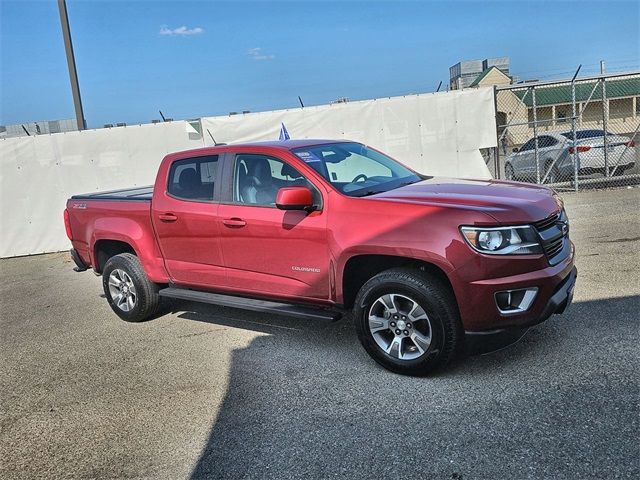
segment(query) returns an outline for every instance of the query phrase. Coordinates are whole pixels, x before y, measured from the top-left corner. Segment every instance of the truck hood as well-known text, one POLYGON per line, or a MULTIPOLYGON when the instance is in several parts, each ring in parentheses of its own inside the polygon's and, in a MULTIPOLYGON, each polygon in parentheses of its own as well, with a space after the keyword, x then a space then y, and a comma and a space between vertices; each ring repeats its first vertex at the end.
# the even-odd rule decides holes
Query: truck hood
POLYGON ((562 201, 551 189, 544 186, 495 180, 456 179, 433 177, 423 181, 371 196, 371 199, 421 205, 444 206, 480 211, 489 215, 502 224, 522 223, 539 221, 559 211, 562 207, 562 201))

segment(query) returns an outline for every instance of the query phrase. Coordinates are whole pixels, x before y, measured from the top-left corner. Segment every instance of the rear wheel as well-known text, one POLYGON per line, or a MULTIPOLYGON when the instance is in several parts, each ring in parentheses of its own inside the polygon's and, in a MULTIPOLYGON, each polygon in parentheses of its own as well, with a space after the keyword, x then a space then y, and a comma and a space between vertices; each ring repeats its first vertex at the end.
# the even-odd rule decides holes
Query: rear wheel
POLYGON ((358 336, 363 346, 373 359, 386 368, 400 374, 423 376, 448 363, 453 357, 462 342, 462 329, 455 299, 449 289, 436 278, 414 269, 400 268, 385 271, 375 276, 364 284, 357 296, 354 308, 354 314, 358 336))
POLYGON ((103 289, 108 302, 112 309, 121 319, 132 322, 139 322, 149 318, 159 312, 162 305, 162 300, 158 293, 159 287, 149 280, 144 272, 138 258, 134 254, 124 253, 113 256, 107 261, 103 270, 103 289))

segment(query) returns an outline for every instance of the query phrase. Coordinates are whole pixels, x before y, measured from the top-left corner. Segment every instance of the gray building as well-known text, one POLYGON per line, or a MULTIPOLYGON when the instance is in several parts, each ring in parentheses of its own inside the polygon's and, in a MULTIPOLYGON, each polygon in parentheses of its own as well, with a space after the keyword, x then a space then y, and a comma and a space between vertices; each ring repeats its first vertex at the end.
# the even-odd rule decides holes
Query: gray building
POLYGON ((30 135, 49 134, 73 131, 77 131, 77 124, 75 119, 62 119, 64 120, 44 121, 31 122, 22 124, 8 125, 4 126, 0 125, 0 138, 6 138, 23 136, 27 136, 25 129, 29 132, 30 135))
POLYGON ((450 68, 450 79, 449 90, 455 90, 462 89, 468 87, 484 72, 493 67, 497 68, 508 76, 510 75, 509 70, 509 57, 498 57, 494 58, 489 58, 482 60, 473 60, 460 62, 450 68))

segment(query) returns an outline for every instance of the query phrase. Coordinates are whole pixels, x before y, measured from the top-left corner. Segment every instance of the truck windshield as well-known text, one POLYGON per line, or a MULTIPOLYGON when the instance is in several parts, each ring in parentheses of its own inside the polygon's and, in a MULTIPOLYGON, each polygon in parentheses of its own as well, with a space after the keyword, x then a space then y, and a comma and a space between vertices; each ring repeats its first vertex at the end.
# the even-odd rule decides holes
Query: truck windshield
POLYGON ((294 154, 320 174, 338 190, 348 196, 366 196, 384 192, 422 180, 422 177, 385 155, 360 143, 350 143, 325 144, 300 148, 292 150, 294 154))

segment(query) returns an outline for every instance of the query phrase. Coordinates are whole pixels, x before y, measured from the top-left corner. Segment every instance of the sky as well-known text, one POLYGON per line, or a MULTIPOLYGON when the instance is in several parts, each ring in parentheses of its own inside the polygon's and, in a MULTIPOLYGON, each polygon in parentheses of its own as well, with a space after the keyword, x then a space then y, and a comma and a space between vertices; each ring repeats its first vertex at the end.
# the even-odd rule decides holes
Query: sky
MULTIPOLYGON (((306 105, 324 104, 343 96, 355 100, 434 91, 441 80, 447 86, 450 66, 462 60, 510 56, 512 73, 522 79, 570 77, 580 63, 584 74, 597 73, 600 60, 605 60, 607 71, 640 70, 640 1, 471 1, 374 1, 360 2, 290 1, 278 2, 256 1, 112 1, 66 0, 85 115, 89 128, 117 122, 147 123, 160 117, 158 110, 175 119, 297 107, 299 94, 306 105)), ((27 1, 0 0, 0 125, 75 117, 56 0, 27 1)))

